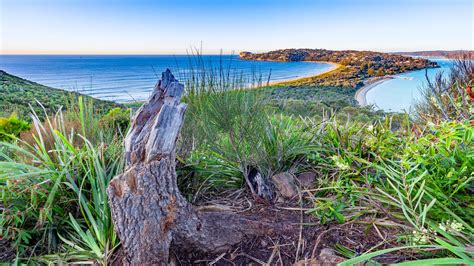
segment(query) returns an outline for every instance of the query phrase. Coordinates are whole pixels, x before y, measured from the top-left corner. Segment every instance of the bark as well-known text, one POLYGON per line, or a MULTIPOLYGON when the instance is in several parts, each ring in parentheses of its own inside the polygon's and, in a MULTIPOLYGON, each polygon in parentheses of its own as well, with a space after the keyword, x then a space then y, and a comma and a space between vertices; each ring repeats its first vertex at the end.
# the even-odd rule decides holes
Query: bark
POLYGON ((138 110, 130 129, 125 139, 125 171, 110 182, 108 193, 116 232, 120 239, 126 255, 124 263, 134 265, 146 265, 167 264, 169 260, 169 251, 171 246, 181 251, 193 251, 197 250, 208 253, 221 252, 240 242, 246 235, 262 235, 288 231, 292 229, 291 225, 251 215, 236 214, 231 212, 211 212, 199 211, 186 201, 179 191, 176 180, 175 163, 176 140, 183 122, 186 105, 180 101, 184 86, 177 81, 168 69, 162 76, 149 100, 138 110))

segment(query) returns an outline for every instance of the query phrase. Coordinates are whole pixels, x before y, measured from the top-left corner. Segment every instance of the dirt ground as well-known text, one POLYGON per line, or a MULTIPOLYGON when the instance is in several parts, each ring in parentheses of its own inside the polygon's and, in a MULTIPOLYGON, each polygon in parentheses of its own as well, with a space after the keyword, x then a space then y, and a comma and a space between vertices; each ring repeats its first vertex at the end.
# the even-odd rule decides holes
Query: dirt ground
MULTIPOLYGON (((195 204, 201 209, 210 209, 215 208, 219 210, 226 209, 245 215, 258 215, 266 220, 284 221, 294 227, 293 231, 280 235, 276 234, 256 237, 249 237, 244 241, 226 252, 220 254, 184 253, 177 250, 172 250, 173 263, 177 265, 187 265, 191 264, 205 265, 209 264, 218 265, 312 265, 322 264, 327 265, 336 264, 348 258, 336 251, 338 246, 350 249, 353 255, 358 255, 370 250, 377 250, 399 246, 397 239, 403 232, 401 228, 387 218, 379 216, 361 217, 342 224, 333 222, 322 226, 315 216, 306 211, 314 205, 311 201, 300 196, 289 201, 281 201, 277 203, 262 202, 254 199, 241 190, 235 192, 225 192, 225 195, 211 195, 206 199, 202 199, 195 204), (329 250, 331 254, 329 257, 319 255, 329 250)), ((411 258, 411 254, 398 252, 377 257, 376 261, 382 263, 393 263, 411 258)))

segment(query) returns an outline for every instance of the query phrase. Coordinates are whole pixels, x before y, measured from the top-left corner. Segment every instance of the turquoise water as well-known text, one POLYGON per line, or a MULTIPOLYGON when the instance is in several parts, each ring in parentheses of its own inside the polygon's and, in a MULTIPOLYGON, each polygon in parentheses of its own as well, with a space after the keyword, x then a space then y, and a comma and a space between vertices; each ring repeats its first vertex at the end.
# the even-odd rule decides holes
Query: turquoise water
MULTIPOLYGON (((147 99, 162 71, 169 67, 178 78, 188 71, 190 67, 190 62, 196 63, 196 58, 184 55, 180 56, 162 55, 151 56, 123 55, 113 55, 107 56, 99 55, 0 55, 0 69, 14 75, 56 88, 80 92, 98 98, 123 102, 147 99)), ((220 65, 234 74, 248 76, 255 73, 263 76, 266 81, 270 75, 270 81, 279 81, 318 74, 333 68, 330 64, 306 62, 272 62, 239 60, 238 56, 232 55, 205 55, 199 58, 206 65, 216 67, 220 65)), ((186 78, 181 76, 181 80, 186 78)))
MULTIPOLYGON (((397 78, 386 81, 381 84, 376 86, 367 92, 367 104, 373 104, 378 108, 388 111, 400 112, 405 110, 409 111, 411 106, 420 98, 420 90, 426 82, 425 70, 420 70, 397 75, 396 76, 397 78)), ((440 68, 436 68, 428 69, 428 77, 434 78, 437 72, 443 71, 443 73, 448 73, 449 69, 452 64, 452 61, 447 59, 435 59, 431 58, 430 60, 435 61, 440 65, 440 68)))

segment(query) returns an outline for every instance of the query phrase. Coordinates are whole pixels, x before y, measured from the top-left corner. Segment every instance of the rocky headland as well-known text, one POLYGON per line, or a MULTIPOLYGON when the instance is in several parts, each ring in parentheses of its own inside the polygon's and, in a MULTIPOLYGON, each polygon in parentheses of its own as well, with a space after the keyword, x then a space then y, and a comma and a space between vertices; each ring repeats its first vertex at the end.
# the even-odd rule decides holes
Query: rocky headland
POLYGON ((363 86, 366 79, 374 77, 379 77, 427 68, 439 67, 437 63, 424 58, 415 58, 407 56, 395 54, 367 51, 348 50, 340 51, 320 49, 284 49, 261 53, 241 52, 239 55, 242 60, 256 60, 279 61, 289 62, 298 61, 306 61, 329 62, 338 64, 344 66, 325 74, 290 82, 296 85, 309 85, 357 88, 363 86))

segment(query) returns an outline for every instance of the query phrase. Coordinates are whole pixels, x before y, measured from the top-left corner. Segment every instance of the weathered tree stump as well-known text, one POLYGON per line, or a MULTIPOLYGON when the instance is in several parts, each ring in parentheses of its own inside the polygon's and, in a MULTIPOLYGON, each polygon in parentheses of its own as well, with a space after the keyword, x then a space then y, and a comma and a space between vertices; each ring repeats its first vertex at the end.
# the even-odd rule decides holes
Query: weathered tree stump
POLYGON ((197 210, 180 194, 177 184, 175 168, 175 151, 177 138, 184 120, 186 105, 180 101, 184 88, 174 77, 168 69, 157 84, 149 100, 138 110, 130 129, 125 139, 125 171, 110 182, 108 193, 115 227, 125 252, 125 264, 137 265, 168 264, 170 246, 184 252, 197 250, 208 253, 221 252, 242 241, 245 235, 262 235, 292 230, 292 225, 249 215, 236 214, 231 212, 206 212, 197 210))

